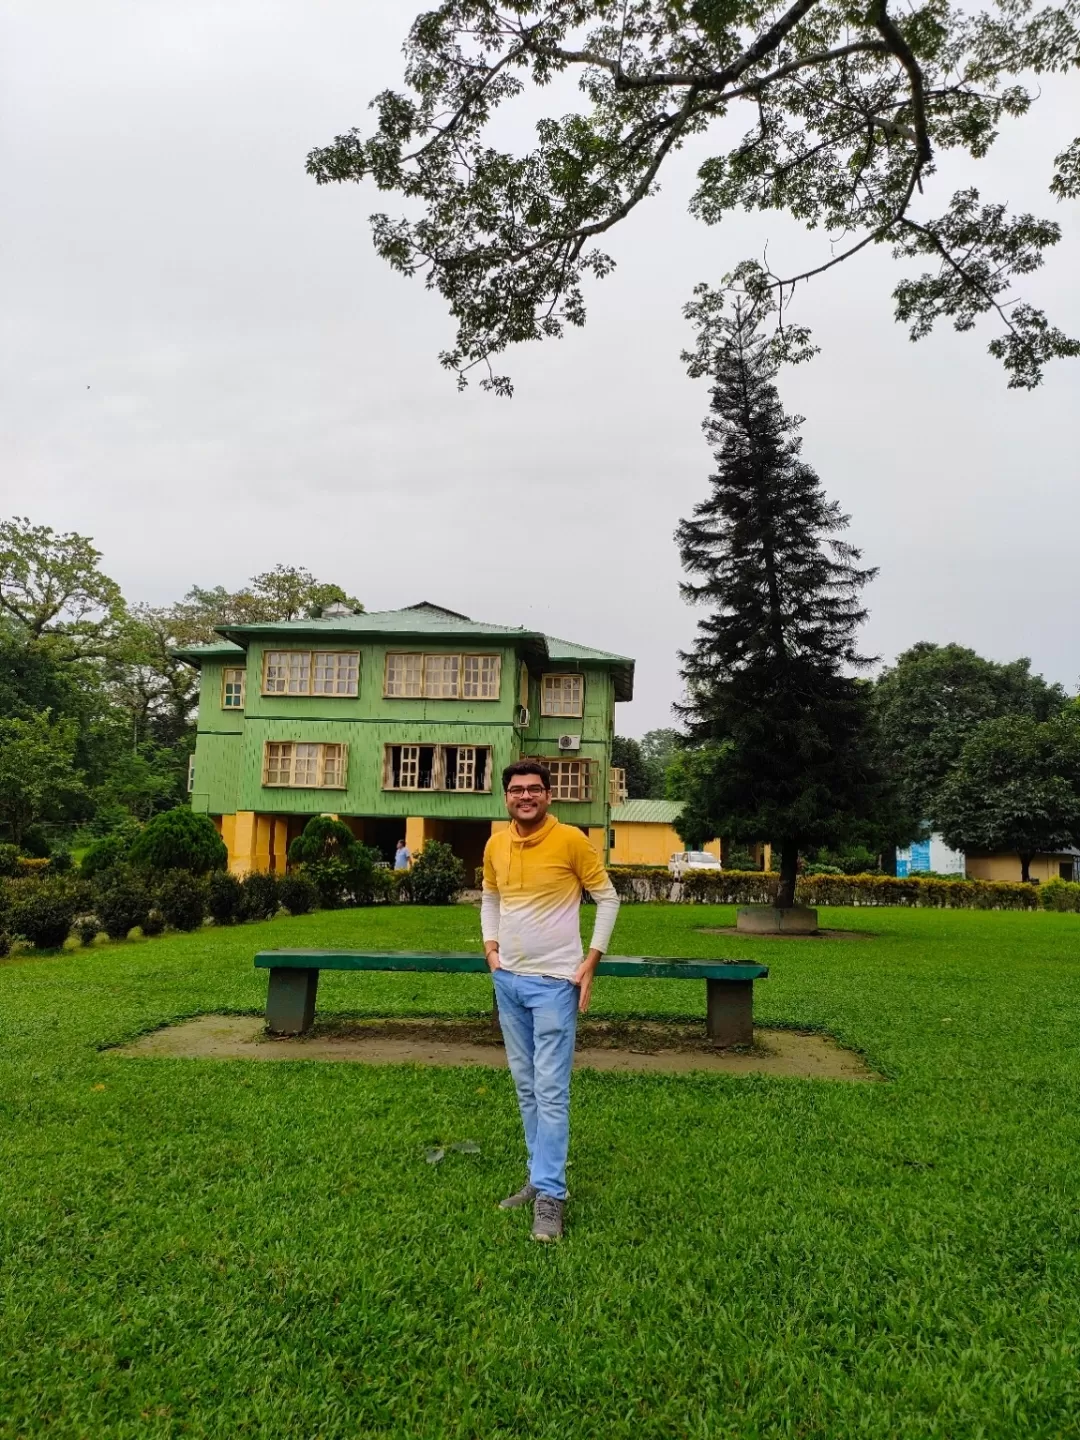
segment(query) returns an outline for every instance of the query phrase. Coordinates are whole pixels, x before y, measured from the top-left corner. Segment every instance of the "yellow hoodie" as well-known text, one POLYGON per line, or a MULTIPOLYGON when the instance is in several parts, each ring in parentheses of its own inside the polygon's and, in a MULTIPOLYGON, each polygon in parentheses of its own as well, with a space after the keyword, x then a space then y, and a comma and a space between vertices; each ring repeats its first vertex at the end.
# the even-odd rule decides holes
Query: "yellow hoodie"
POLYGON ((537 832, 521 837, 514 823, 488 840, 484 854, 484 879, 481 915, 484 942, 499 940, 501 966, 512 971, 572 980, 584 957, 578 920, 582 888, 590 892, 598 907, 590 948, 606 951, 618 911, 618 896, 599 857, 581 830, 548 816, 537 832))

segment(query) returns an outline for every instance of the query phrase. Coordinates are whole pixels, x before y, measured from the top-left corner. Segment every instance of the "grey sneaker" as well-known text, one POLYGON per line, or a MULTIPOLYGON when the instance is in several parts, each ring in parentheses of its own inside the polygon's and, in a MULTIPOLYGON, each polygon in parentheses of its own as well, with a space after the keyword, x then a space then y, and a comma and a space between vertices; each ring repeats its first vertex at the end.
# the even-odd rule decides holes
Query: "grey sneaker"
POLYGON ((537 1194, 535 1187, 527 1183, 522 1189, 499 1202, 499 1208, 508 1210, 521 1207, 530 1203, 536 1198, 537 1194))
POLYGON ((534 1220, 531 1234, 534 1241, 549 1242, 561 1239, 563 1235, 563 1219, 564 1201, 542 1194, 537 1194, 534 1205, 534 1220))

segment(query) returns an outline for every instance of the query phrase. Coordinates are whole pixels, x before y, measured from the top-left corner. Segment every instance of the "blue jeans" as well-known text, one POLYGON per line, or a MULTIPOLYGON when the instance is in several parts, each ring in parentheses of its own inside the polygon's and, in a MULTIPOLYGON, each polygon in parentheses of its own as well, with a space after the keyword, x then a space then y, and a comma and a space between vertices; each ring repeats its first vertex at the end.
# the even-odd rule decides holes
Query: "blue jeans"
POLYGON ((561 1200, 566 1198, 566 1166, 569 1137, 569 1095, 579 997, 578 987, 568 980, 521 974, 499 968, 492 973, 508 1065, 514 1082, 525 1133, 529 1165, 529 1180, 538 1192, 561 1200))

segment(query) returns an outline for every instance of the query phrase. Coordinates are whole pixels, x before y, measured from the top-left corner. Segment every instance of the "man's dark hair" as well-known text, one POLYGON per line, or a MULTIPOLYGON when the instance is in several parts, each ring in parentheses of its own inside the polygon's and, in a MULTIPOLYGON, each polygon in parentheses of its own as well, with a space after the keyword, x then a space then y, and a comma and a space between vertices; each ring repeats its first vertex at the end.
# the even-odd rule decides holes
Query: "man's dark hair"
POLYGON ((540 762, 523 759, 513 763, 505 768, 502 773, 502 785, 504 793, 509 787, 510 782, 513 777, 537 775, 543 783, 545 790, 551 791, 551 781, 550 772, 546 766, 540 762))

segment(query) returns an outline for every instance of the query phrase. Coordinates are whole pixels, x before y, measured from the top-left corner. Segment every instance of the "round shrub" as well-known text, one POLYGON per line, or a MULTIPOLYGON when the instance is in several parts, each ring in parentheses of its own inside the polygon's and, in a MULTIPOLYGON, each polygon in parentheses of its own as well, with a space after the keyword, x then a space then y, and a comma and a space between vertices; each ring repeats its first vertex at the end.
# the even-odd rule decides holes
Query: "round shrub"
POLYGON ((18 847, 12 844, 0 844, 0 877, 10 878, 18 875, 20 853, 18 847))
POLYGON ((347 899, 351 894, 351 869, 345 860, 338 858, 329 858, 307 863, 303 872, 316 888, 319 908, 332 909, 340 908, 347 903, 347 899))
POLYGON ((32 825, 23 833, 21 851, 22 855, 34 859, 48 859, 51 854, 51 848, 43 828, 38 825, 32 825))
POLYGON ((103 927, 100 918, 93 914, 83 914, 77 918, 74 927, 81 944, 85 947, 91 946, 103 927))
POLYGON ((200 927, 206 915, 206 896, 203 883, 194 875, 184 869, 176 869, 163 874, 155 888, 154 903, 170 927, 180 931, 192 931, 200 927))
POLYGON ((73 867, 72 857, 70 851, 63 849, 54 852, 50 860, 49 869, 51 875, 65 875, 70 873, 73 867))
POLYGON ((274 918, 280 906, 279 883, 276 875, 268 872, 251 872, 245 876, 241 883, 242 897, 242 915, 245 920, 268 920, 274 918))
POLYGON ((436 840, 428 840, 414 862, 410 872, 412 897, 416 904, 454 904, 465 885, 465 866, 463 861, 455 855, 450 845, 436 840))
POLYGON ((141 927, 144 937, 152 938, 162 934, 166 927, 166 918, 159 908, 151 908, 142 923, 141 927))
POLYGON ((302 834, 294 839, 289 848, 288 855, 290 863, 299 864, 315 862, 330 859, 346 859, 357 843, 353 833, 343 821, 327 816, 317 816, 308 822, 302 834))
POLYGON ((198 876, 224 867, 228 859, 227 849, 209 818, 183 806, 159 814, 149 821, 131 846, 129 861, 140 869, 156 871, 185 871, 198 876))
POLYGON ((403 874, 407 872, 394 872, 387 868, 379 868, 372 871, 370 879, 371 883, 370 887, 372 900, 377 903, 392 903, 397 897, 397 887, 395 883, 395 873, 403 874))
POLYGON ((52 949, 61 947, 70 934, 76 911, 76 898, 71 888, 60 883, 44 881, 36 883, 27 882, 27 887, 19 894, 11 908, 10 919, 11 929, 39 949, 52 949))
POLYGON ((316 887, 305 874, 286 874, 279 883, 278 893, 281 906, 292 915, 301 915, 309 913, 316 908, 319 897, 316 887))
POLYGON ((241 919, 243 914, 243 893, 240 882, 236 876, 226 871, 215 871, 209 877, 207 889, 207 907, 210 915, 216 925, 230 925, 241 919))
POLYGON ((124 869, 108 872, 108 884, 97 894, 96 908, 103 927, 111 940, 124 940, 132 928, 143 926, 150 909, 150 901, 145 887, 139 878, 124 869))
POLYGON ((130 839, 118 833, 106 836, 90 845, 82 857, 80 864, 80 872, 83 877, 93 879, 126 862, 130 846, 130 839))

